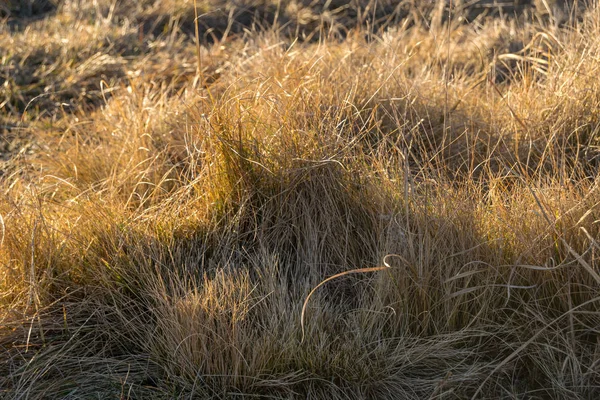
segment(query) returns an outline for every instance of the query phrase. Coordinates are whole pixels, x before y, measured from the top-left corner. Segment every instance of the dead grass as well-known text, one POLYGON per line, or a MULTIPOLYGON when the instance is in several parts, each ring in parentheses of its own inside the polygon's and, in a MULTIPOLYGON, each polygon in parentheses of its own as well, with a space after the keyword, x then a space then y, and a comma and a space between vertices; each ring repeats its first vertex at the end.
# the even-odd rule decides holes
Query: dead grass
POLYGON ((528 9, 518 18, 464 14, 475 21, 463 23, 458 14, 412 8, 408 4, 361 2, 352 5, 291 3, 284 9, 276 2, 200 3, 199 14, 226 12, 202 28, 200 75, 193 33, 193 2, 159 1, 140 3, 66 1, 40 21, 22 20, 22 29, 0 28, 4 173, 1 178, 0 223, 0 393, 7 398, 364 398, 596 398, 600 392, 600 371, 598 366, 600 194, 598 185, 600 89, 598 85, 600 18, 595 4, 563 26, 528 9))

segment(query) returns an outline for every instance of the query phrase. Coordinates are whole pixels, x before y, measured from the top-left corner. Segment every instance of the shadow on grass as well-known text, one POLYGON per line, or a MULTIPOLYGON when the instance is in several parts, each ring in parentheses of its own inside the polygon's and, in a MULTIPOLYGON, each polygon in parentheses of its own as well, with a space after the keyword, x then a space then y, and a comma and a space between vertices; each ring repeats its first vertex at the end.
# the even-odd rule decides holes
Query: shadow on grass
POLYGON ((8 26, 14 30, 21 30, 25 28, 30 24, 45 18, 51 17, 56 12, 59 1, 57 0, 8 0, 0 3, 0 20, 5 19, 8 26))

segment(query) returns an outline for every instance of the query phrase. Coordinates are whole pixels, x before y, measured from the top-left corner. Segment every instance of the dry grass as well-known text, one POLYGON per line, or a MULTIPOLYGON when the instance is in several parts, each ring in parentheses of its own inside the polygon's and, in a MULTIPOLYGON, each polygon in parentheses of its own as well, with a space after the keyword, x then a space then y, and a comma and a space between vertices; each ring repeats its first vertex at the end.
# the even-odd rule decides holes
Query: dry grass
POLYGON ((432 398, 597 398, 600 394, 599 334, 600 318, 600 188, 597 176, 600 163, 600 10, 593 4, 573 10, 569 19, 523 7, 517 17, 456 8, 415 7, 406 2, 324 2, 199 2, 201 52, 197 55, 193 1, 92 2, 64 1, 46 15, 24 18, 16 3, 3 7, 8 23, 0 27, 0 124, 4 143, 0 211, 0 395, 4 398, 432 398))

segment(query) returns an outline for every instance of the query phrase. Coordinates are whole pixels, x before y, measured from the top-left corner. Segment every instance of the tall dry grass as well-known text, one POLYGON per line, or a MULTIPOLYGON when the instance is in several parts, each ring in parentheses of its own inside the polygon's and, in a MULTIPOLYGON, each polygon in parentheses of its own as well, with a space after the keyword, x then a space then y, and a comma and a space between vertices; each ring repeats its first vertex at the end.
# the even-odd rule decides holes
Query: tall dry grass
MULTIPOLYGON (((245 26, 230 7, 221 32, 203 43, 198 57, 194 35, 187 29, 194 2, 155 1, 138 7, 116 2, 62 2, 54 13, 24 28, 1 28, 3 88, 4 172, 2 177, 0 271, 0 393, 7 398, 418 398, 595 398, 599 393, 599 208, 598 167, 600 15, 594 4, 564 26, 529 9, 517 17, 480 15, 467 24, 458 9, 395 7, 380 18, 374 2, 360 2, 336 11, 328 22, 307 17, 322 12, 299 1, 282 11, 279 2, 252 3, 256 23, 245 26), (283 16, 279 22, 266 17, 271 8, 283 16)), ((199 2, 200 16, 217 8, 213 3, 199 2)))

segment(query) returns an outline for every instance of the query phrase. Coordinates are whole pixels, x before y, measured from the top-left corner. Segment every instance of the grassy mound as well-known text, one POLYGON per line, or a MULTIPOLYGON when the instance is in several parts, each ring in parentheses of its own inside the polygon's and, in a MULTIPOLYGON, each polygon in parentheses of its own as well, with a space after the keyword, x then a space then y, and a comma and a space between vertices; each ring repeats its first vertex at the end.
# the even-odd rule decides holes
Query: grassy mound
POLYGON ((229 3, 157 0, 141 2, 62 2, 42 19, 21 17, 21 27, 0 26, 2 171, 0 182, 0 395, 5 398, 353 398, 596 398, 600 393, 599 341, 600 311, 600 190, 597 177, 600 164, 600 11, 594 4, 561 9, 551 1, 545 10, 521 4, 518 15, 489 7, 461 8, 461 3, 417 7, 406 2, 295 2, 229 3), (195 12, 200 21, 196 37, 195 12))

